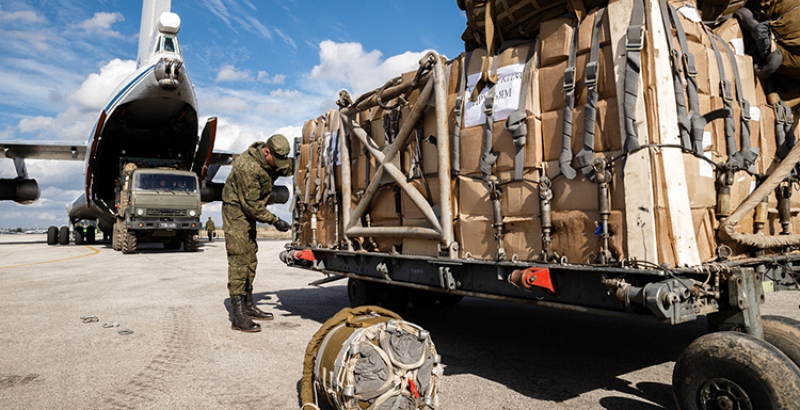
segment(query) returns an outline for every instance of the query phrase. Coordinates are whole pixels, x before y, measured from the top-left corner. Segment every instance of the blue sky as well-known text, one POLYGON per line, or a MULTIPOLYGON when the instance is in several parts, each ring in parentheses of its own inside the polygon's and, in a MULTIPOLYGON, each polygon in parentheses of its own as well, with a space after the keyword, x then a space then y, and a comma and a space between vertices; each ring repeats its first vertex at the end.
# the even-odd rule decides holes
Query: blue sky
MULTIPOLYGON (((179 39, 185 63, 195 87, 202 125, 209 116, 219 117, 217 149, 238 152, 278 131, 290 137, 298 136, 303 122, 333 108, 338 90, 347 88, 354 96, 377 87, 396 75, 415 69, 417 60, 430 48, 453 59, 464 49, 461 37, 466 19, 454 0, 331 1, 172 0, 172 10, 182 18, 179 39)), ((110 91, 135 68, 142 3, 128 0, 42 0, 36 1, 0 0, 0 140, 62 141, 85 142, 110 91)), ((8 201, 0 201, 0 227, 44 228, 68 223, 64 206, 82 192, 82 161, 26 161, 29 173, 38 180, 43 194, 38 202, 25 206, 8 201)), ((0 160, 0 179, 17 177, 11 159, 0 160)), ((204 215, 219 221, 219 203, 204 206, 204 215)), ((284 218, 290 217, 285 206, 272 210, 284 218)))

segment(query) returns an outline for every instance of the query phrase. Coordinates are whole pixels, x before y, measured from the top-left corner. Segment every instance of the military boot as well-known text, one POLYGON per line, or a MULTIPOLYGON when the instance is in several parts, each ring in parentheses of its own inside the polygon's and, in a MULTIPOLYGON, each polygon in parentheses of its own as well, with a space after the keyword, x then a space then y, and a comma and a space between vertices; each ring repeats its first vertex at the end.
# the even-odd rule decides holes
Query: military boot
POLYGON ((247 315, 251 318, 255 320, 273 320, 273 314, 260 310, 255 304, 253 300, 252 291, 249 291, 245 297, 244 306, 244 310, 247 315))
POLYGON ((246 332, 260 332, 261 328, 259 324, 254 323, 246 313, 244 308, 246 296, 240 295, 233 295, 231 299, 233 309, 232 318, 232 324, 231 329, 246 332))

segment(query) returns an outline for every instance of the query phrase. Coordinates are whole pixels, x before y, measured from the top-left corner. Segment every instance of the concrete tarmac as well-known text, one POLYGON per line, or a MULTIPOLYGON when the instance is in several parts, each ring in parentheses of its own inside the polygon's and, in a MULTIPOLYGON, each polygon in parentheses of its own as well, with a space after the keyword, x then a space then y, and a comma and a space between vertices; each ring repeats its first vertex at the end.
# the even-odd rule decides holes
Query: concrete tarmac
MULTIPOLYGON (((285 241, 260 240, 259 265, 254 297, 261 308, 275 313, 275 321, 262 323, 262 333, 248 334, 230 330, 224 241, 202 239, 199 253, 162 250, 160 245, 146 245, 140 253, 127 256, 112 250, 109 243, 86 246, 47 246, 44 235, 0 235, 0 409, 297 409, 305 345, 323 322, 347 305, 345 280, 315 288, 306 284, 323 277, 314 272, 286 267, 277 259, 285 241), (83 323, 81 316, 96 315, 98 322, 83 323), (129 328, 133 333, 119 334, 129 328)), ((543 309, 518 304, 467 298, 457 306, 407 310, 402 317, 429 330, 446 367, 440 387, 440 409, 599 409, 632 410, 674 409, 670 385, 674 360, 691 341, 705 333, 705 321, 673 326, 638 322, 543 309)), ((761 314, 776 314, 800 319, 798 292, 769 293, 761 314)))

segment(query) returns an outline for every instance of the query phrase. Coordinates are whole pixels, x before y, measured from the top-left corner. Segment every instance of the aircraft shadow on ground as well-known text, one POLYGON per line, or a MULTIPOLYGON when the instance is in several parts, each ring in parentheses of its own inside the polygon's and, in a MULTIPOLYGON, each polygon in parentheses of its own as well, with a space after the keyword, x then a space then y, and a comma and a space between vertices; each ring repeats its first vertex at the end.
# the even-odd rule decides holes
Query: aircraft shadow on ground
MULTIPOLYGON (((416 323, 429 331, 445 366, 445 375, 471 374, 499 383, 525 396, 541 400, 561 402, 574 398, 584 393, 600 389, 609 391, 609 395, 600 399, 601 408, 627 410, 675 409, 670 384, 649 381, 633 384, 622 378, 625 374, 674 361, 687 345, 706 332, 705 321, 675 326, 613 318, 540 308, 508 302, 500 302, 466 297, 459 305, 451 307, 437 305, 428 309, 410 308, 400 314, 404 319, 416 323), (615 393, 625 393, 636 398, 614 396, 615 393)), ((299 316, 322 323, 347 305, 346 287, 341 284, 254 294, 260 305, 271 307, 279 320, 281 315, 299 316)))

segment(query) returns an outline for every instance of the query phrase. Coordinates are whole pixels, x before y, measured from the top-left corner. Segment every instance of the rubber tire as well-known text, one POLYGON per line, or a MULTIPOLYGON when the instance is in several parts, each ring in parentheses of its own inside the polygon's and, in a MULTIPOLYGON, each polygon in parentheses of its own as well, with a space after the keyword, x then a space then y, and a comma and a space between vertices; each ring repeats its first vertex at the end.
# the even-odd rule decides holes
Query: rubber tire
POLYGON ((379 289, 380 299, 380 306, 381 306, 391 311, 398 312, 402 312, 408 307, 410 300, 408 290, 408 288, 399 286, 381 284, 379 289))
POLYGON ((50 226, 48 229, 47 234, 47 244, 51 246, 57 244, 58 242, 58 228, 54 226, 50 226))
POLYGON ((119 224, 116 220, 112 227, 111 239, 112 241, 112 249, 115 251, 120 251, 121 249, 121 244, 119 230, 119 224))
POLYGON ((88 244, 94 244, 96 241, 95 232, 95 228, 93 227, 88 227, 86 233, 85 237, 87 245, 88 244))
POLYGON ((782 316, 762 316, 762 324, 764 331, 764 340, 776 347, 793 361, 800 368, 800 321, 782 316))
POLYGON ((409 298, 412 305, 416 308, 430 308, 434 306, 436 302, 437 298, 437 293, 431 291, 420 289, 409 289, 409 298))
POLYGON ((199 247, 199 235, 195 234, 188 234, 184 241, 184 252, 197 252, 199 247))
POLYGON ((83 232, 82 233, 83 229, 84 228, 76 227, 74 231, 74 241, 76 245, 81 245, 84 243, 85 239, 83 232))
POLYGON ((353 308, 361 306, 372 305, 377 305, 379 300, 378 284, 373 282, 353 278, 349 278, 347 286, 347 294, 350 305, 353 308))
POLYGON ((714 379, 735 383, 749 399, 753 408, 760 410, 800 410, 800 369, 785 355, 776 348, 765 341, 744 333, 728 332, 717 332, 704 335, 693 342, 681 353, 674 367, 672 379, 674 399, 679 410, 698 410, 703 408, 701 402, 701 393, 706 383, 714 379))
POLYGON ((59 244, 62 245, 68 245, 69 243, 69 228, 65 226, 61 226, 59 230, 59 244))
POLYGON ((135 232, 124 229, 122 231, 122 239, 121 250, 123 254, 131 254, 137 252, 137 243, 138 239, 135 232))
POLYGON ((442 305, 447 306, 454 306, 458 304, 463 300, 464 296, 459 294, 443 293, 437 293, 437 299, 442 305))

